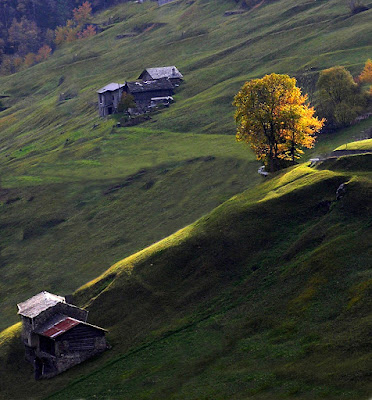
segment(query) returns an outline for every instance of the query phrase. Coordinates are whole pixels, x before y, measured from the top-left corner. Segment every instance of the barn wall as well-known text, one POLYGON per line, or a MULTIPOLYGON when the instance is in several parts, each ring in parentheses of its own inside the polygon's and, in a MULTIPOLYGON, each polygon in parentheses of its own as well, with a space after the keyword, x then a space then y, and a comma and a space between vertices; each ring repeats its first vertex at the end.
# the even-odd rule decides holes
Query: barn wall
POLYGON ((37 373, 35 365, 35 378, 37 374, 37 379, 44 378, 51 378, 68 369, 86 360, 99 353, 103 352, 107 348, 107 344, 104 331, 86 325, 80 324, 59 336, 54 340, 48 338, 40 337, 41 341, 45 344, 38 348, 35 354, 36 358, 42 364, 37 373), (49 342, 53 342, 53 352, 46 351, 49 342))
POLYGON ((31 346, 30 337, 31 337, 32 325, 32 319, 27 317, 21 316, 22 326, 22 333, 21 335, 23 342, 31 346))
POLYGON ((151 98, 157 97, 161 97, 172 96, 173 94, 173 90, 169 89, 161 89, 163 90, 146 91, 148 92, 131 93, 134 97, 136 102, 143 103, 151 103, 151 98))
POLYGON ((56 357, 57 355, 56 365, 58 373, 66 370, 74 365, 76 365, 97 354, 106 350, 107 344, 104 331, 82 324, 73 328, 56 338, 56 357))

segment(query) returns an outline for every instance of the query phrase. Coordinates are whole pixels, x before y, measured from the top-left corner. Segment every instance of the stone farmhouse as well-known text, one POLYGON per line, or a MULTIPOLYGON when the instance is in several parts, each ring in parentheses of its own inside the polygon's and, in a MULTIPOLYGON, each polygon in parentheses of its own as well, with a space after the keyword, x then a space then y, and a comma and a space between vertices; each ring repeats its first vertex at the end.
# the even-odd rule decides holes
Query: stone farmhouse
POLYGON ((99 114, 102 118, 112 114, 116 112, 122 95, 123 91, 124 84, 116 83, 110 83, 97 91, 98 95, 98 100, 99 114))
POLYGON ((99 116, 104 117, 116 113, 123 93, 125 92, 132 95, 136 104, 136 109, 130 109, 132 114, 136 114, 143 113, 150 110, 160 104, 169 105, 173 100, 174 89, 179 86, 183 79, 183 76, 174 65, 169 67, 149 68, 144 70, 139 77, 139 80, 132 82, 127 82, 123 84, 117 83, 111 83, 98 90, 98 102, 99 116))
POLYGON ((80 363, 93 356, 106 350, 107 346, 105 335, 106 330, 97 326, 87 323, 88 311, 67 303, 65 297, 59 296, 44 291, 17 305, 22 324, 22 338, 25 348, 25 359, 34 366, 35 379, 50 378, 80 363))

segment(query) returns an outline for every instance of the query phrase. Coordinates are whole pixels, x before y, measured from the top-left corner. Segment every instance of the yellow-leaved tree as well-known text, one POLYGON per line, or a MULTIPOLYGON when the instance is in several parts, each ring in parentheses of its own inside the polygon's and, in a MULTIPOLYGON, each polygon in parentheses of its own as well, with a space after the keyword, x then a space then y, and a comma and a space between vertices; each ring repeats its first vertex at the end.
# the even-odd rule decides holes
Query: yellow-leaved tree
POLYGON ((359 81, 363 83, 368 83, 372 84, 372 60, 370 59, 369 58, 366 62, 363 70, 359 76, 359 81))
POLYGON ((315 110, 307 104, 307 95, 302 95, 301 90, 297 87, 295 78, 291 78, 287 75, 282 75, 273 73, 260 79, 255 79, 245 83, 232 102, 236 106, 235 119, 237 126, 236 140, 247 142, 256 154, 258 160, 263 160, 269 171, 274 171, 279 169, 290 162, 294 164, 303 152, 303 148, 313 148, 317 132, 322 128, 324 121, 314 117, 315 110))

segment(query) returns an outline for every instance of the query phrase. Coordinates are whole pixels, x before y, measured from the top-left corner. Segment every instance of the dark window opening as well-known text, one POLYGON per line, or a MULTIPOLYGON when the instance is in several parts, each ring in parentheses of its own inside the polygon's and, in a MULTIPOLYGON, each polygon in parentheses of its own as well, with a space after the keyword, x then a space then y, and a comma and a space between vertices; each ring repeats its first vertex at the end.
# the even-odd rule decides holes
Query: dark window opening
POLYGON ((41 336, 40 337, 40 350, 49 354, 54 355, 55 355, 55 342, 52 340, 48 338, 41 336))

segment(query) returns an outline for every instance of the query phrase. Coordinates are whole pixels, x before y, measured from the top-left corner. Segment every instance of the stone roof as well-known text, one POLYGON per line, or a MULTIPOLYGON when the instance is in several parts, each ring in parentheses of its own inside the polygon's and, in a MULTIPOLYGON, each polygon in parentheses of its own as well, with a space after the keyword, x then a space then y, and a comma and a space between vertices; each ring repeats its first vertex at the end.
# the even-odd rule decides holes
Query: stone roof
POLYGON ((128 89, 130 93, 136 93, 153 91, 158 90, 173 90, 173 86, 171 82, 167 78, 163 78, 161 79, 148 81, 144 81, 126 82, 126 86, 128 89))
POLYGON ((78 325, 83 325, 91 327, 99 330, 106 331, 106 330, 102 328, 88 323, 62 314, 57 314, 47 321, 47 322, 37 329, 36 333, 49 338, 54 339, 78 325))
POLYGON ((24 302, 17 304, 18 308, 18 314, 30 318, 34 318, 44 311, 51 307, 52 307, 61 302, 66 304, 65 297, 55 295, 45 291, 44 291, 32 297, 24 302))
POLYGON ((175 66, 169 66, 165 67, 148 68, 143 71, 139 77, 141 80, 146 72, 150 75, 152 79, 157 80, 155 79, 167 78, 171 79, 172 78, 178 78, 182 80, 183 76, 175 66))
POLYGON ((111 83, 107 85, 98 90, 97 93, 101 94, 108 91, 115 91, 123 87, 124 85, 125 84, 115 83, 111 83))

